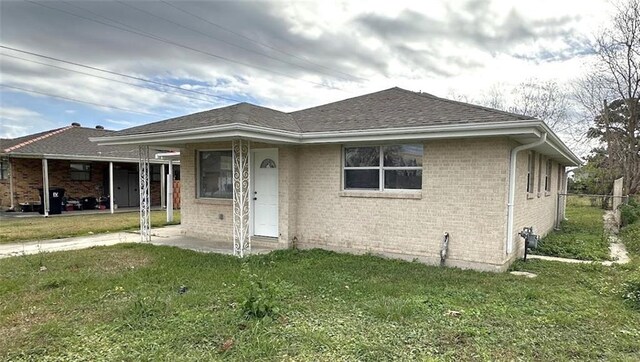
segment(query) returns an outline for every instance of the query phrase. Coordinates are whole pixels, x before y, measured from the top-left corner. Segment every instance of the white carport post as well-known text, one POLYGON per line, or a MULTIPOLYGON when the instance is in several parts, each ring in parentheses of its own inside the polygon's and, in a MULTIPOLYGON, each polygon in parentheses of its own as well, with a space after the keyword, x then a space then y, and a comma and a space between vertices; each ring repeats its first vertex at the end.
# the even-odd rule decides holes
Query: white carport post
POLYGON ((139 146, 139 182, 140 204, 140 233, 142 242, 151 242, 151 235, 150 228, 151 230, 150 217, 150 205, 151 201, 150 196, 150 184, 149 179, 150 175, 149 156, 149 146, 139 146))
POLYGON ((113 214, 114 212, 114 167, 113 162, 109 162, 109 198, 110 206, 109 204, 110 209, 110 213, 113 214))
POLYGON ((48 161, 45 157, 42 160, 43 183, 43 200, 41 200, 44 212, 44 217, 48 217, 50 208, 49 201, 49 184, 48 165, 48 161))
POLYGON ((161 175, 160 179, 161 185, 161 207, 164 208, 166 207, 166 188, 167 182, 166 184, 165 170, 165 166, 164 162, 161 166, 160 175, 161 175))
POLYGON ((15 210, 15 206, 14 185, 14 179, 13 162, 11 158, 8 159, 9 173, 9 180, 10 194, 11 210, 15 210))
POLYGON ((171 158, 168 161, 168 174, 166 178, 166 189, 167 193, 166 198, 167 201, 166 208, 167 223, 173 222, 173 164, 171 158))

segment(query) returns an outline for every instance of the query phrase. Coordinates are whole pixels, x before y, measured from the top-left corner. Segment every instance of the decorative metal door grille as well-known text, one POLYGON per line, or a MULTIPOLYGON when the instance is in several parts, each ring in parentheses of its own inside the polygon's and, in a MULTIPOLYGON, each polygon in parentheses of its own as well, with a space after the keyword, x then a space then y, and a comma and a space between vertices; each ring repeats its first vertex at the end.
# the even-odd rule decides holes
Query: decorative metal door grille
POLYGON ((249 156, 250 147, 249 141, 243 140, 232 140, 233 160, 233 233, 234 255, 242 257, 251 250, 249 231, 249 156))
POLYGON ((150 221, 150 205, 151 201, 150 196, 150 182, 149 147, 147 146, 139 146, 139 183, 140 205, 140 233, 142 242, 149 242, 151 234, 150 231, 151 226, 150 221))

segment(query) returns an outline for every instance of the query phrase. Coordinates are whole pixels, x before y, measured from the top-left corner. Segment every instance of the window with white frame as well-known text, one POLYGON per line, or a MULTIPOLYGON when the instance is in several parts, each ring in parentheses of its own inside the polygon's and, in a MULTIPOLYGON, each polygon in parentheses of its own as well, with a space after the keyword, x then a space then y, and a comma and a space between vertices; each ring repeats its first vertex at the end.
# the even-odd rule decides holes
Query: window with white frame
POLYGON ((534 184, 533 186, 534 181, 535 171, 535 156, 534 154, 531 150, 528 155, 527 182, 527 187, 526 189, 527 193, 532 193, 534 189, 534 184))
POLYGON ((91 164, 85 163, 70 163, 70 176, 71 180, 78 181, 91 181, 91 164))
POLYGON ((198 198, 214 198, 233 199, 233 182, 232 159, 232 150, 217 150, 213 151, 198 151, 198 198))
POLYGON ((344 147, 343 171, 345 190, 418 190, 422 188, 422 168, 423 144, 403 144, 401 145, 367 146, 344 147))
POLYGON ((546 169, 544 182, 545 184, 545 191, 550 192, 551 190, 551 182, 552 164, 552 160, 547 158, 546 163, 546 169))
POLYGON ((0 180, 4 180, 8 179, 9 175, 9 164, 8 159, 0 159, 0 180))

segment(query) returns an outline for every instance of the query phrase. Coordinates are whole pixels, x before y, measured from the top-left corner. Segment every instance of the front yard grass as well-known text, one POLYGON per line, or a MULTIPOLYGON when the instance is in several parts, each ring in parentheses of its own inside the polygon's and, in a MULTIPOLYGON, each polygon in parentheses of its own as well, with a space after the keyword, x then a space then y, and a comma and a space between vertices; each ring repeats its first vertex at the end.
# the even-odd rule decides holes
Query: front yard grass
MULTIPOLYGON (((135 212, 125 213, 83 214, 68 216, 58 216, 46 218, 42 217, 16 218, 8 218, 0 220, 0 243, 10 243, 24 241, 52 239, 63 238, 82 235, 103 233, 135 229, 139 227, 139 213, 135 212)), ((166 226, 166 211, 152 211, 151 216, 152 227, 166 226)), ((174 211, 174 224, 180 224, 180 211, 174 211)))
POLYGON ((640 360, 640 311, 630 308, 622 299, 621 283, 640 268, 637 260, 631 264, 606 267, 594 264, 576 265, 533 260, 516 263, 514 268, 539 274, 534 280, 517 276, 432 267, 417 263, 387 260, 372 256, 355 256, 318 250, 306 251, 285 250, 244 259, 145 244, 123 244, 115 246, 3 259, 0 268, 0 360, 239 360, 298 360, 303 361, 370 360, 640 360), (273 287, 280 314, 262 319, 243 317, 241 305, 247 295, 248 277, 273 287), (40 271, 40 260, 47 270, 40 271))
POLYGON ((601 261, 610 259, 609 241, 607 236, 604 231, 603 215, 604 211, 600 208, 583 204, 576 204, 567 206, 566 215, 567 220, 562 221, 561 230, 551 232, 540 241, 537 249, 532 250, 533 254, 544 255, 585 260, 596 260, 601 261))

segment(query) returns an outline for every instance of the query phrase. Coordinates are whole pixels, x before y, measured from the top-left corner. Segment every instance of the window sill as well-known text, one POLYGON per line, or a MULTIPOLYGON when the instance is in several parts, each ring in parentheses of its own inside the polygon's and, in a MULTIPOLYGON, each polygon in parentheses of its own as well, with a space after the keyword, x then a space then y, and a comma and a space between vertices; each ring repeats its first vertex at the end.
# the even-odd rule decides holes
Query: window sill
POLYGON ((528 200, 533 199, 535 198, 535 194, 533 193, 527 193, 527 198, 528 200))
POLYGON ((400 191, 402 192, 394 191, 375 191, 353 190, 347 190, 339 192, 339 196, 342 197, 370 198, 377 198, 400 199, 422 199, 422 191, 400 191))
POLYGON ((196 198, 195 201, 196 204, 218 205, 227 205, 231 206, 233 204, 233 200, 231 199, 221 199, 209 198, 211 199, 205 198, 196 198))

